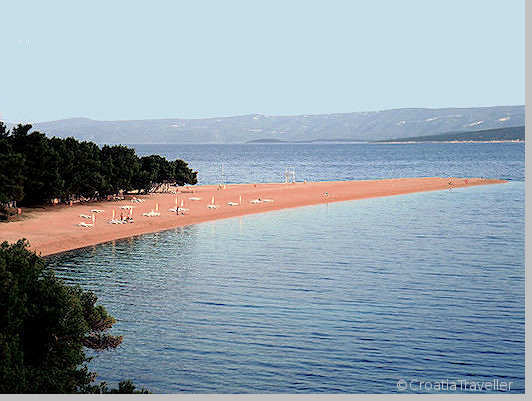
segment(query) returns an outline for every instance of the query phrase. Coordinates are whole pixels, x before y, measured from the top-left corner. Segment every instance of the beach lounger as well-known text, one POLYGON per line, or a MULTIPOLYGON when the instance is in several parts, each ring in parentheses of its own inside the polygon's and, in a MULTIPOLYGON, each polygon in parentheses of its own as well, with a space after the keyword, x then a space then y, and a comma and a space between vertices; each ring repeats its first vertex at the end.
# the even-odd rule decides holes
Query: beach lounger
POLYGON ((92 209, 91 212, 94 213, 103 213, 104 211, 105 210, 97 209, 92 209))
POLYGON ((255 204, 257 204, 263 202, 259 199, 255 199, 255 200, 250 201, 250 203, 255 204))
POLYGON ((149 217, 153 217, 160 216, 160 213, 158 212, 154 212, 152 209, 152 211, 145 213, 143 213, 143 216, 149 217))
POLYGON ((238 206, 239 204, 240 203, 232 202, 228 202, 228 205, 231 206, 238 206))
POLYGON ((261 201, 266 202, 272 202, 275 200, 269 199, 264 199, 261 201))
POLYGON ((172 208, 167 210, 170 212, 175 213, 178 212, 176 211, 183 213, 187 212, 188 211, 190 210, 187 208, 172 208))
POLYGON ((196 201, 198 201, 202 199, 198 197, 197 197, 190 197, 189 200, 196 201))
POLYGON ((92 217, 93 216, 89 216, 84 214, 80 214, 80 217, 88 219, 91 219, 92 217))
POLYGON ((216 205, 210 204, 206 206, 210 209, 215 209, 218 207, 216 205))
POLYGON ((93 224, 85 223, 86 222, 82 222, 78 223, 78 226, 85 227, 93 227, 93 224))

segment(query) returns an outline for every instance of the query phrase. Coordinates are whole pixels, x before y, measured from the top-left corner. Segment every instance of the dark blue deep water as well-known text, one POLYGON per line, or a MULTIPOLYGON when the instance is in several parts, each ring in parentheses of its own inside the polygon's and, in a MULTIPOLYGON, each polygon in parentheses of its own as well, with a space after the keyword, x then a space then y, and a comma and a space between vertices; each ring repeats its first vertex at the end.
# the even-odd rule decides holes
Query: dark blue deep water
POLYGON ((109 243, 48 258, 49 264, 68 282, 93 290, 118 321, 113 330, 125 337, 119 350, 97 354, 90 367, 111 384, 128 377, 156 392, 208 392, 229 393, 298 392, 397 393, 397 382, 402 379, 408 384, 407 392, 438 392, 437 382, 457 383, 457 391, 471 393, 471 382, 511 382, 510 392, 524 392, 524 144, 421 144, 413 145, 236 145, 138 146, 139 151, 183 158, 200 171, 201 183, 218 183, 220 161, 224 161, 225 182, 279 181, 286 165, 294 165, 300 180, 360 179, 411 176, 478 176, 510 179, 510 183, 318 205, 205 223, 109 243))

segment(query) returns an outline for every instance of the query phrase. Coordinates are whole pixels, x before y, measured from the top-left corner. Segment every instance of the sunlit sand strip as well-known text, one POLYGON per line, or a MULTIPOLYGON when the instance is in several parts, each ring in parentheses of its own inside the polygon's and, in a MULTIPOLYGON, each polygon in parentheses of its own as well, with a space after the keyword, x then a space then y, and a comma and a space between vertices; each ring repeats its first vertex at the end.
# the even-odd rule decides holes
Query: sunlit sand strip
POLYGON ((65 251, 94 245, 100 243, 207 221, 289 208, 333 202, 438 190, 452 190, 456 188, 506 182, 501 180, 474 178, 446 178, 409 178, 357 181, 330 181, 326 182, 247 184, 226 185, 225 190, 213 185, 194 187, 195 200, 187 204, 186 213, 175 213, 176 199, 183 192, 150 194, 141 198, 142 202, 136 202, 133 220, 133 208, 121 209, 128 211, 129 224, 111 224, 103 217, 95 219, 93 223, 78 222, 81 214, 91 207, 93 213, 101 213, 105 216, 112 216, 116 221, 114 210, 125 205, 131 205, 131 199, 118 202, 99 202, 81 205, 67 206, 53 206, 33 210, 23 209, 22 220, 0 224, 0 241, 13 242, 21 238, 29 239, 32 248, 44 256, 65 251), (159 204, 163 212, 159 213, 159 204), (238 205, 235 199, 239 199, 238 205))

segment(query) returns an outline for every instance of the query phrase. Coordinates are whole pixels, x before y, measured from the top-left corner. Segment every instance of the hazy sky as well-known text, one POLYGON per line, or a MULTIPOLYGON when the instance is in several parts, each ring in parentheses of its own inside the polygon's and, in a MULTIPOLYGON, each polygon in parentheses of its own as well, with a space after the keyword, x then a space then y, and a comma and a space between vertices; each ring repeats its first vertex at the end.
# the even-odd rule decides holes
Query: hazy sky
POLYGON ((195 118, 257 113, 273 115, 307 114, 377 110, 404 107, 425 107, 511 105, 524 103, 524 37, 525 21, 523 0, 458 0, 272 1, 85 1, 4 1, 1 8, 0 47, 2 51, 0 101, 0 119, 11 122, 41 121, 83 116, 96 119, 195 118))

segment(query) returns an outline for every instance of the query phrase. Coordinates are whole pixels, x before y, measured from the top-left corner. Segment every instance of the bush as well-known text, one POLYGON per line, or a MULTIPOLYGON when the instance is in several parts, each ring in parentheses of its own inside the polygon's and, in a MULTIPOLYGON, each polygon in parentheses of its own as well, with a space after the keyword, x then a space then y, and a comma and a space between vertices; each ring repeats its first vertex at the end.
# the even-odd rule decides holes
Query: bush
POLYGON ((84 351, 84 346, 96 350, 115 349, 122 341, 122 336, 114 336, 107 333, 116 320, 100 305, 96 305, 97 298, 92 292, 84 291, 78 286, 68 286, 55 276, 52 270, 46 268, 44 260, 28 249, 28 242, 20 239, 16 244, 0 243, 0 393, 82 393, 136 391, 131 382, 122 382, 122 386, 115 390, 109 390, 104 383, 97 385, 93 384, 96 374, 89 371, 86 364, 89 360, 84 351))

